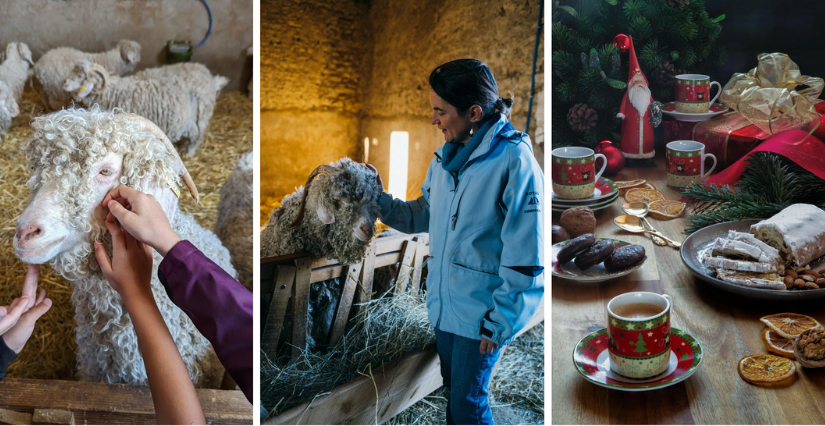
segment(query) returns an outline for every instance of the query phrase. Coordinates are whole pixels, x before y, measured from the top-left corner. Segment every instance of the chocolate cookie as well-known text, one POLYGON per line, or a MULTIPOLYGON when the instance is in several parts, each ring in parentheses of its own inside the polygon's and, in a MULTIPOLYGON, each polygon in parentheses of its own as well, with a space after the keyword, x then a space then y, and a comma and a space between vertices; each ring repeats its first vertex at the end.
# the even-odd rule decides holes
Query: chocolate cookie
POLYGON ((584 252, 576 257, 574 262, 577 267, 582 270, 585 270, 602 262, 612 254, 614 249, 614 242, 608 238, 597 242, 584 252))
POLYGON ((584 234, 568 242, 558 253, 557 258, 560 264, 566 263, 572 260, 580 253, 586 250, 595 243, 595 238, 593 234, 584 234))
POLYGON ((604 266, 608 271, 613 272, 624 270, 636 265, 644 260, 645 256, 645 250, 643 246, 639 245, 629 245, 615 249, 611 255, 604 261, 604 266))

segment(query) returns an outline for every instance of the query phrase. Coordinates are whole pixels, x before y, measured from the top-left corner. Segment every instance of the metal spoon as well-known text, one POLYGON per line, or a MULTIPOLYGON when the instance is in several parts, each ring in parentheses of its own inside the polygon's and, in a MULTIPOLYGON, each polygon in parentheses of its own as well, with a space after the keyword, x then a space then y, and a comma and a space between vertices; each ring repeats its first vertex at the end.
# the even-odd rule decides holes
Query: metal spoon
MULTIPOLYGON (((628 214, 639 217, 648 230, 659 232, 646 220, 645 216, 649 211, 647 204, 643 202, 635 202, 622 205, 622 209, 628 214)), ((653 234, 652 240, 656 245, 664 246, 669 243, 665 240, 654 235, 653 234)))
POLYGON ((648 233, 659 237, 667 241, 675 247, 677 248, 681 247, 681 243, 670 239, 658 232, 646 230, 642 225, 639 217, 632 215, 623 215, 614 219, 614 223, 619 227, 627 231, 637 233, 648 233))

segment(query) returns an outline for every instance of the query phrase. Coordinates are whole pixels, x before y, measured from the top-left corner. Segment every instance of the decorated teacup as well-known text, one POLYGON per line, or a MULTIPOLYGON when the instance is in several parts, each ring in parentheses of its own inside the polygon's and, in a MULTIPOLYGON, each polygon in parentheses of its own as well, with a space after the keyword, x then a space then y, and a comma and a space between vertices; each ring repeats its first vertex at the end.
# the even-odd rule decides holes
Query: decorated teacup
POLYGON ((581 147, 564 147, 553 150, 551 154, 552 160, 552 183, 554 193, 565 199, 585 199, 593 196, 596 183, 604 171, 607 164, 606 157, 602 154, 595 154, 592 149, 581 147), (595 160, 600 157, 604 160, 598 173, 595 172, 595 160))
POLYGON ((716 157, 712 154, 705 154, 705 146, 701 142, 681 140, 671 142, 666 145, 667 153, 667 185, 678 189, 686 187, 693 182, 702 182, 714 170, 717 163, 716 157), (705 173, 704 163, 707 158, 713 159, 713 164, 705 173))
POLYGON ((710 76, 698 74, 681 74, 676 76, 676 95, 675 104, 677 112, 688 113, 708 113, 710 105, 718 98, 721 92, 721 84, 715 81, 711 83, 710 76), (710 87, 715 84, 719 87, 715 96, 710 100, 710 87))
POLYGON ((670 296, 647 292, 631 292, 614 297, 607 305, 608 332, 609 344, 608 348, 611 369, 618 374, 633 379, 643 379, 657 376, 667 370, 671 351, 670 327, 672 300, 670 296), (659 308, 660 312, 647 316, 620 316, 615 311, 635 304, 645 304, 654 305, 659 308))

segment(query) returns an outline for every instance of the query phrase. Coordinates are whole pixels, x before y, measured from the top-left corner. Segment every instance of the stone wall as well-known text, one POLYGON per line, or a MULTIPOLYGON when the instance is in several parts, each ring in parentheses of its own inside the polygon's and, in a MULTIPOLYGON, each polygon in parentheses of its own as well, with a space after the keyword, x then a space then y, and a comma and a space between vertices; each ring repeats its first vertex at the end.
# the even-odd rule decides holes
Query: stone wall
MULTIPOLYGON (((23 41, 31 48, 35 62, 44 52, 57 47, 67 46, 90 52, 103 51, 114 47, 119 39, 130 39, 139 42, 142 47, 140 69, 165 65, 166 40, 189 40, 197 45, 205 36, 209 23, 206 9, 200 0, 178 0, 174 1, 144 0, 28 0, 3 2, 3 16, 0 20, 0 47, 12 41, 23 41)), ((251 60, 247 59, 247 48, 253 44, 253 0, 207 0, 213 15, 213 25, 211 35, 204 45, 193 52, 192 61, 204 63, 212 72, 231 78, 226 90, 245 90, 251 78, 251 60)))
MULTIPOLYGON (((440 132, 430 124, 431 109, 428 98, 428 75, 437 65, 458 58, 475 57, 488 64, 496 77, 502 97, 511 91, 515 97, 512 120, 517 129, 524 130, 530 87, 530 79, 540 0, 509 1, 471 0, 438 1, 350 0, 334 2, 269 0, 261 4, 261 123, 261 179, 262 225, 275 202, 304 183, 313 168, 345 156, 360 160, 364 157, 364 138, 371 140, 368 161, 376 166, 388 185, 389 141, 391 131, 407 131, 410 135, 410 160, 407 194, 393 194, 399 197, 417 198, 434 150, 444 142, 440 132)), ((542 38, 537 65, 536 90, 529 133, 539 162, 543 162, 544 47, 542 38)))

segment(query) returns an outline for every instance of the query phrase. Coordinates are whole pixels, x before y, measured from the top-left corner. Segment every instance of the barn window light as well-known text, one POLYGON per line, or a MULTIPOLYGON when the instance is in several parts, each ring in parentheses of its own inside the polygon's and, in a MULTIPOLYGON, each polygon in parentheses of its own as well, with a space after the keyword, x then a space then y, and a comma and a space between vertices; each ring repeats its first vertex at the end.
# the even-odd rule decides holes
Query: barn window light
POLYGON ((398 131, 393 131, 391 135, 389 178, 389 185, 388 192, 397 198, 406 200, 407 186, 409 143, 409 136, 408 132, 398 131))
POLYGON ((363 162, 365 163, 369 163, 369 145, 370 141, 368 137, 364 139, 364 158, 363 162))

